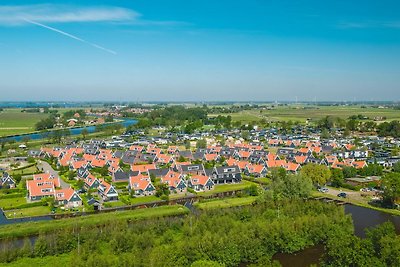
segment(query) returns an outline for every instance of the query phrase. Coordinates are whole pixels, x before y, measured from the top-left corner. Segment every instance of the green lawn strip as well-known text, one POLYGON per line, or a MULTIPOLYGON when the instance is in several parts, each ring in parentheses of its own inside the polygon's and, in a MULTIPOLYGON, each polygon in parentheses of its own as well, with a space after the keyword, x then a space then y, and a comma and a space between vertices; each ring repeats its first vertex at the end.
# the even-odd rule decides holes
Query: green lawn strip
POLYGON ((250 186, 251 185, 255 184, 255 183, 248 181, 244 180, 243 179, 241 183, 233 184, 215 185, 214 189, 209 191, 204 192, 200 192, 196 195, 201 196, 209 196, 218 193, 227 192, 229 191, 242 190, 250 186))
POLYGON ((93 226, 101 224, 105 224, 119 221, 138 220, 150 218, 170 216, 187 214, 189 211, 187 208, 180 205, 174 205, 172 206, 165 206, 146 209, 142 209, 126 211, 122 211, 110 212, 64 219, 56 220, 32 222, 7 225, 0 226, 0 239, 11 237, 21 237, 38 234, 44 232, 49 232, 65 228, 80 226, 93 226))
POLYGON ((229 198, 219 200, 215 200, 204 202, 194 204, 200 209, 204 210, 222 208, 234 207, 238 206, 249 205, 253 204, 256 201, 257 197, 255 196, 251 196, 247 197, 229 198))
POLYGON ((36 164, 35 164, 28 167, 19 168, 11 171, 8 173, 11 175, 21 174, 22 175, 28 175, 36 173, 38 170, 36 166, 36 164))
POLYGON ((143 196, 145 197, 141 197, 129 198, 130 204, 133 205, 143 203, 151 202, 155 201, 159 201, 162 200, 158 197, 154 196, 143 196))
POLYGON ((49 206, 37 206, 35 207, 31 207, 19 209, 9 210, 5 210, 4 212, 7 218, 11 219, 14 218, 32 217, 35 216, 41 216, 50 214, 50 210, 49 206))
POLYGON ((27 201, 25 197, 21 196, 17 197, 11 198, 8 197, 2 198, 0 198, 0 208, 5 209, 10 209, 15 208, 23 204, 27 204, 27 201))

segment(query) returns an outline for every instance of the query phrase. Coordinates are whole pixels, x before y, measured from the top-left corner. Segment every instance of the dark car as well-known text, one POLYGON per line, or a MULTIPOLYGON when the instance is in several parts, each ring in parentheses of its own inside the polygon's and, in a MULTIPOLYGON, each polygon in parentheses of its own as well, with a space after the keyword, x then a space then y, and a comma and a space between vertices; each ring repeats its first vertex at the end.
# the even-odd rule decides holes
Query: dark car
POLYGON ((342 198, 346 198, 347 196, 347 194, 343 192, 342 192, 337 195, 337 196, 342 198))

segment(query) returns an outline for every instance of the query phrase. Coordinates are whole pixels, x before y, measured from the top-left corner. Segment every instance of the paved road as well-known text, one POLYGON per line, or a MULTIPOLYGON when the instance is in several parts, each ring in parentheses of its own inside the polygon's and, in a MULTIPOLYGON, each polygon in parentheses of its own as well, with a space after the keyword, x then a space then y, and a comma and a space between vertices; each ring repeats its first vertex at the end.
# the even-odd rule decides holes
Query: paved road
MULTIPOLYGON (((44 161, 39 161, 37 165, 38 169, 46 173, 50 173, 51 174, 55 177, 59 177, 59 176, 58 172, 53 169, 51 165, 44 161)), ((69 188, 71 187, 70 184, 66 183, 63 179, 60 178, 61 188, 69 188)))

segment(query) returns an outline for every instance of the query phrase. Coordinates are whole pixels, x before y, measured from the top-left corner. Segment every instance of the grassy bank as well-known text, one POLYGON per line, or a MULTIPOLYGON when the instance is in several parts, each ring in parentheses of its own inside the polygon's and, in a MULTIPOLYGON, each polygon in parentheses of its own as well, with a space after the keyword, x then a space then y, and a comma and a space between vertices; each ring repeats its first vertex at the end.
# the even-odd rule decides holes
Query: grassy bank
POLYGON ((196 207, 202 210, 206 210, 223 208, 227 208, 240 206, 249 205, 253 204, 256 201, 257 197, 253 196, 248 196, 250 197, 233 198, 229 198, 218 200, 214 200, 195 204, 196 207))
POLYGON ((0 226, 0 239, 11 237, 23 237, 52 231, 63 228, 69 228, 83 226, 92 226, 120 221, 139 220, 143 219, 161 217, 179 215, 187 214, 189 212, 187 208, 179 205, 172 206, 165 206, 148 209, 142 209, 130 211, 121 211, 109 213, 104 213, 80 217, 57 220, 44 221, 24 223, 0 226))
POLYGON ((229 191, 242 190, 250 186, 256 184, 250 181, 242 180, 242 182, 237 184, 229 184, 219 185, 215 185, 214 189, 209 191, 197 193, 197 195, 202 196, 209 196, 218 193, 228 192, 229 191))

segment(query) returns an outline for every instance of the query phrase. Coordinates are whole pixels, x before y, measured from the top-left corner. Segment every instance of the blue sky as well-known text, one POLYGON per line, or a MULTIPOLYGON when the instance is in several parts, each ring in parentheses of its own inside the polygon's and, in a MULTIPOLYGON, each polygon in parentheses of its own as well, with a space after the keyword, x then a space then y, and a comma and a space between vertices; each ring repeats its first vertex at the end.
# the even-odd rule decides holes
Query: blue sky
POLYGON ((147 101, 151 100, 186 101, 239 100, 243 101, 306 100, 400 100, 400 2, 363 0, 347 1, 238 0, 234 1, 186 0, 85 1, 81 0, 42 2, 35 1, 3 0, 0 5, 0 90, 2 101, 23 100, 47 101, 96 100, 147 101))

